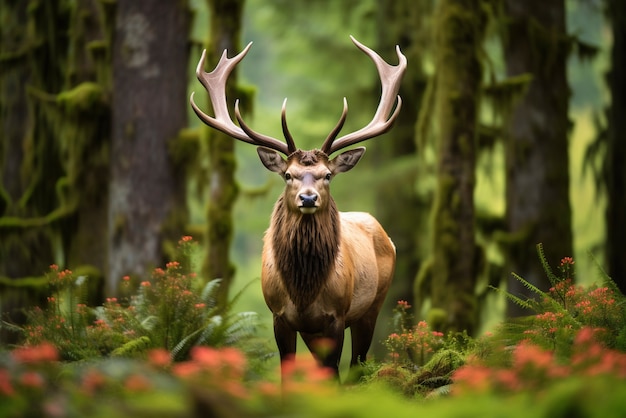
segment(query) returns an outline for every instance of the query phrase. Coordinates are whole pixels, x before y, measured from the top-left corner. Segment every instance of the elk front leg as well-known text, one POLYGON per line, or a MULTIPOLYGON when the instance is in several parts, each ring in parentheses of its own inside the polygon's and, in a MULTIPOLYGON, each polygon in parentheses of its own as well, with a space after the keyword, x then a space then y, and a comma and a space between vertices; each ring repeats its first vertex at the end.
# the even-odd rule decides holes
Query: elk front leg
POLYGON ((341 357, 344 341, 345 321, 341 318, 331 318, 324 331, 322 337, 332 341, 332 346, 329 353, 322 359, 322 365, 333 370, 335 376, 339 377, 339 364, 341 357))
POLYGON ((281 316, 274 315, 274 332, 275 338, 279 352, 281 364, 281 374, 284 374, 285 369, 283 364, 287 361, 295 361, 296 345, 296 331, 291 328, 281 316))

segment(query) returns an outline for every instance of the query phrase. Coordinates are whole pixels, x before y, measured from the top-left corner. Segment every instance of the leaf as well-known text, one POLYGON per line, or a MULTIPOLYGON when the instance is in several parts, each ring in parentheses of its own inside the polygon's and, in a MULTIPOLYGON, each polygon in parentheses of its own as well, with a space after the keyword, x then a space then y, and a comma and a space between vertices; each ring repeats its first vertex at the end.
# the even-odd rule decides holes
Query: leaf
POLYGON ((141 336, 141 337, 134 339, 117 348, 111 352, 111 356, 115 357, 126 356, 143 352, 151 346, 151 341, 149 337, 145 336, 141 336))
POLYGON ((221 283, 222 279, 213 279, 206 284, 202 290, 201 295, 201 300, 209 307, 213 307, 216 303, 215 294, 221 283))
MULTIPOLYGON (((544 252, 542 242, 537 245, 537 251, 540 261, 545 272, 552 286, 554 286, 561 281, 553 272, 547 260, 544 252)), ((542 294, 544 293, 540 291, 542 294)))

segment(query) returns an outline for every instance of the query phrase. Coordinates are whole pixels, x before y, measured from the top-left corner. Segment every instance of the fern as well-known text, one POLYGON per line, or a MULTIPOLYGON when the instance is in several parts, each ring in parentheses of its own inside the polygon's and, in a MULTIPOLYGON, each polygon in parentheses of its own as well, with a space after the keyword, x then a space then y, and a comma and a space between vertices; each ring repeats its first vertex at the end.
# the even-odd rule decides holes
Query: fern
POLYGON ((540 262, 548 279, 552 286, 554 286, 561 281, 553 272, 552 269, 547 260, 544 252, 542 243, 538 243, 536 247, 540 262))
POLYGON ((207 304, 208 307, 214 307, 217 302, 216 297, 216 293, 221 283, 222 279, 215 279, 210 281, 206 284, 202 290, 200 297, 202 301, 207 304))
POLYGON ((139 353, 143 353, 147 349, 151 347, 152 343, 149 337, 145 336, 140 337, 135 339, 128 342, 112 351, 111 354, 112 357, 124 357, 133 356, 139 353))
POLYGON ((490 288, 504 295, 508 299, 512 302, 524 309, 529 310, 536 310, 536 302, 532 300, 528 299, 525 300, 509 292, 503 290, 494 286, 490 286, 490 288))

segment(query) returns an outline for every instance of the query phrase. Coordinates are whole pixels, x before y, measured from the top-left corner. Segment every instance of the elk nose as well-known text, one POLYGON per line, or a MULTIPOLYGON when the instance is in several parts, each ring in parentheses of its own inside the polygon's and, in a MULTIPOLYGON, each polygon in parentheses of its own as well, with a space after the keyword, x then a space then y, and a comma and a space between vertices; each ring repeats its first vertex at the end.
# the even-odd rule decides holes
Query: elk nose
POLYGON ((303 208, 304 207, 314 207, 318 197, 317 194, 300 194, 299 197, 302 203, 303 208))

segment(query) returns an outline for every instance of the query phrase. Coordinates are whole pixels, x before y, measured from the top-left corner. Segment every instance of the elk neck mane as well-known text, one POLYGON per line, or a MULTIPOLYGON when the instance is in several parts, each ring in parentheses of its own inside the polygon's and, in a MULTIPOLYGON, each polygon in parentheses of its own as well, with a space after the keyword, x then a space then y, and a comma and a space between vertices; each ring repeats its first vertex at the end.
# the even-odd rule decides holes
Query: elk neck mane
POLYGON ((335 266, 335 262, 339 248, 340 238, 340 227, 339 214, 334 201, 331 197, 326 210, 310 215, 290 213, 282 194, 276 203, 273 216, 274 223, 272 241, 275 259, 284 285, 291 299, 299 311, 303 310, 313 302, 328 279, 335 266))

